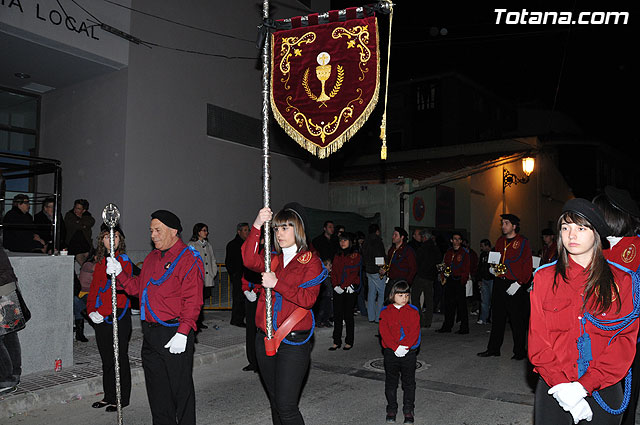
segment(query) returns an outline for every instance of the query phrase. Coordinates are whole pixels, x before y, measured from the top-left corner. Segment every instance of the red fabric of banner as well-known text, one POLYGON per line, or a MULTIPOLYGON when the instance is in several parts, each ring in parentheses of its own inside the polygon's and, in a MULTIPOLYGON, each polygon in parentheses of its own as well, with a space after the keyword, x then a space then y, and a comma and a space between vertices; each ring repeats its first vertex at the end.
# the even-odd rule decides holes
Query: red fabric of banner
POLYGON ((308 27, 301 27, 274 33, 272 43, 272 63, 271 100, 274 117, 290 136, 306 149, 319 157, 324 158, 339 149, 364 123, 374 108, 378 98, 379 88, 379 49, 376 17, 365 18, 308 27))

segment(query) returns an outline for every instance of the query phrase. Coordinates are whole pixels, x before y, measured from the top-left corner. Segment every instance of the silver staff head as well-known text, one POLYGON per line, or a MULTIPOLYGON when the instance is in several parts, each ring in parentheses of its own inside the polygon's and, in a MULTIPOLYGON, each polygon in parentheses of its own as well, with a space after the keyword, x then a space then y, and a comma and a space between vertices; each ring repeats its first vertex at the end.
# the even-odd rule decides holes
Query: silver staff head
POLYGON ((102 213, 102 218, 105 224, 110 228, 114 228, 118 224, 120 217, 120 212, 118 208, 115 204, 109 203, 111 204, 106 205, 102 213))

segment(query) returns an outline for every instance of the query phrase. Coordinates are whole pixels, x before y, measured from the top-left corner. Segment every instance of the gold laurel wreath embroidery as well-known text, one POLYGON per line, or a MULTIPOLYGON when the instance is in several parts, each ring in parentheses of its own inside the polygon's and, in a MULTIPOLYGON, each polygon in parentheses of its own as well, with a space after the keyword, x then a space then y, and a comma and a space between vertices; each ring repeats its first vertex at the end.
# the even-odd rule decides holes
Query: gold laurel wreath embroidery
MULTIPOLYGON (((344 80, 344 70, 342 66, 338 65, 337 68, 337 78, 334 87, 328 96, 332 98, 336 96, 340 89, 344 80)), ((303 75, 302 84, 305 92, 309 98, 313 100, 317 100, 317 96, 313 94, 309 85, 308 81, 310 69, 308 67, 303 75)))
POLYGON ((309 32, 300 37, 284 37, 281 42, 281 52, 280 71, 283 75, 280 81, 283 83, 286 90, 291 89, 288 84, 290 77, 290 59, 292 55, 291 51, 294 47, 313 43, 316 39, 316 34, 312 32, 309 32))

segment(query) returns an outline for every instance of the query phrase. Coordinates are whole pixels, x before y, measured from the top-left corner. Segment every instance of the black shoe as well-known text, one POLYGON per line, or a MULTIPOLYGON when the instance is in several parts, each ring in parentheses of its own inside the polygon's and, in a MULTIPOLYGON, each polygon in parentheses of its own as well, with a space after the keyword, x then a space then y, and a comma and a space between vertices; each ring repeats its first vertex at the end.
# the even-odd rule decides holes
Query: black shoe
POLYGON ((515 354, 510 358, 513 360, 522 360, 526 358, 526 356, 524 355, 519 355, 515 354))
POLYGON ((254 366, 250 364, 242 368, 243 371, 254 371, 256 370, 255 366, 254 366))
POLYGON ((469 330, 462 330, 462 329, 455 332, 457 334, 469 334, 469 330))
POLYGON ((78 319, 76 320, 75 321, 75 331, 76 329, 75 338, 76 340, 82 342, 88 342, 88 340, 84 334, 83 332, 84 330, 84 319, 78 319))
POLYGON ((208 329, 208 326, 204 324, 200 324, 199 327, 199 329, 208 329))
POLYGON ((412 413, 408 413, 404 415, 404 420, 403 424, 407 425, 408 424, 414 424, 414 417, 412 413))
POLYGON ((246 328, 246 324, 244 323, 230 323, 231 325, 241 327, 246 328))
MULTIPOLYGON (((108 405, 105 410, 107 412, 117 412, 117 406, 115 405, 108 405)), ((124 408, 128 406, 128 404, 122 404, 121 407, 124 408)))
POLYGON ((450 333, 451 331, 451 329, 447 329, 441 328, 434 331, 437 333, 450 333))
POLYGON ((499 352, 495 352, 488 350, 484 351, 476 354, 480 357, 501 356, 499 352))
POLYGON ((91 406, 93 408, 103 408, 111 404, 107 402, 106 403, 103 399, 102 401, 98 401, 93 403, 91 406))
POLYGON ((334 344, 333 346, 329 347, 328 351, 334 351, 340 348, 341 346, 341 344, 334 344))
POLYGON ((15 385, 13 386, 0 388, 0 394, 4 395, 9 394, 17 390, 17 385, 15 385))
POLYGON ((386 416, 386 423, 395 423, 396 421, 396 413, 388 412, 386 416))

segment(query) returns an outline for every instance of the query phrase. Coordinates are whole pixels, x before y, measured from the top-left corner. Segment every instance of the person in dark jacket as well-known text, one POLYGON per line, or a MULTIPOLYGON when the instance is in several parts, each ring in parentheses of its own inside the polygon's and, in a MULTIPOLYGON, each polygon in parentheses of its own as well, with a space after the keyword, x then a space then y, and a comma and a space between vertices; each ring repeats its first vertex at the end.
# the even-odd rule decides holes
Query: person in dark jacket
POLYGON ((385 301, 384 297, 385 279, 381 272, 381 268, 386 262, 386 254, 384 244, 380 235, 380 229, 378 224, 372 223, 368 229, 368 234, 364 242, 362 254, 365 272, 367 277, 368 285, 367 314, 369 322, 374 322, 378 323, 380 312, 385 301))
POLYGON ((250 232, 249 224, 245 222, 237 224, 237 233, 234 239, 227 244, 226 249, 225 265, 231 281, 232 287, 232 311, 230 323, 235 326, 245 327, 245 297, 242 287, 242 280, 245 270, 243 263, 241 249, 242 245, 247 238, 250 232))
MULTIPOLYGON (((19 383, 22 370, 21 365, 21 349, 18 334, 19 330, 5 332, 5 326, 10 327, 0 319, 0 325, 4 325, 1 333, 0 331, 0 394, 15 391, 16 387, 19 383)), ((17 278, 7 255, 0 243, 0 305, 5 304, 13 303, 18 300, 17 293, 17 278)))
POLYGON ((436 265, 440 263, 442 259, 442 255, 435 243, 430 232, 426 229, 421 231, 422 243, 416 254, 417 272, 413 283, 411 287, 411 303, 419 309, 421 326, 427 328, 431 326, 433 317, 433 304, 434 284, 437 280, 437 272, 436 265), (421 296, 423 296, 423 300, 421 303, 421 296))
POLYGON ((480 308, 479 319, 476 323, 482 325, 490 322, 490 310, 494 276, 490 271, 490 265, 488 262, 489 253, 491 250, 491 242, 487 239, 482 239, 480 242, 480 253, 477 272, 477 279, 480 291, 480 308))
POLYGON ((3 244, 6 249, 15 252, 44 252, 45 247, 45 243, 34 231, 34 224, 32 215, 29 212, 30 201, 28 196, 23 194, 19 194, 14 196, 11 210, 7 212, 3 219, 3 244))
MULTIPOLYGON (((54 253, 54 247, 55 243, 54 238, 54 223, 55 201, 55 197, 48 197, 43 200, 41 211, 34 215, 35 232, 46 244, 47 253, 54 253)), ((57 219, 58 233, 60 236, 61 247, 65 247, 66 233, 66 228, 64 222, 60 213, 58 213, 58 221, 57 219)))

